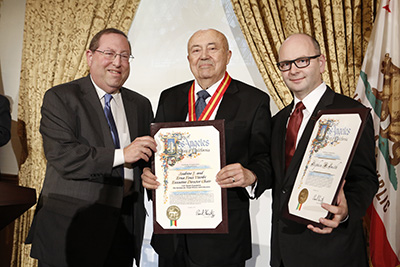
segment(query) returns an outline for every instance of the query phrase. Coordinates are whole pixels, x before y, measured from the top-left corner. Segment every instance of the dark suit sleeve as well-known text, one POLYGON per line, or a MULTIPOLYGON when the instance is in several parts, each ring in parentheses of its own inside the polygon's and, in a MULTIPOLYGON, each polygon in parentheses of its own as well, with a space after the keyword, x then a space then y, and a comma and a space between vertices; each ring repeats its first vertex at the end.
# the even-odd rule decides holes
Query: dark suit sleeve
POLYGON ((344 190, 348 206, 349 220, 351 222, 357 222, 365 215, 366 211, 378 189, 378 181, 376 171, 375 148, 373 121, 371 115, 369 115, 366 125, 364 129, 354 156, 347 175, 344 190))
POLYGON ((74 90, 77 88, 62 88, 68 90, 52 90, 55 88, 48 90, 45 94, 41 111, 42 115, 40 129, 43 139, 44 150, 48 164, 51 164, 63 178, 70 179, 88 179, 111 174, 114 155, 114 148, 106 147, 102 141, 102 129, 98 120, 89 102, 79 95, 79 90, 74 90))
POLYGON ((11 123, 10 106, 9 102, 7 98, 1 95, 0 96, 0 146, 7 144, 10 139, 11 135, 10 131, 11 129, 11 123))
POLYGON ((261 102, 261 105, 257 108, 252 125, 250 135, 250 143, 249 152, 250 158, 248 166, 244 166, 255 173, 257 177, 257 186, 255 190, 255 197, 258 198, 267 188, 271 188, 272 184, 272 177, 271 175, 272 171, 270 155, 271 129, 271 116, 269 104, 269 98, 265 97, 261 102))
POLYGON ((164 103, 166 102, 165 99, 166 95, 165 91, 163 91, 160 96, 158 103, 158 105, 155 118, 155 122, 164 122, 166 121, 164 109, 165 109, 165 107, 164 103))

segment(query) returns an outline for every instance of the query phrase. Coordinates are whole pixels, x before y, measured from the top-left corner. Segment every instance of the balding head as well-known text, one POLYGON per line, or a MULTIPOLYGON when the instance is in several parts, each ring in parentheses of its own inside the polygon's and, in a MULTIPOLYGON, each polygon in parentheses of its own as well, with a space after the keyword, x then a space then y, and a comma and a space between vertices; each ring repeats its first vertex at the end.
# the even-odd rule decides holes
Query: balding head
POLYGON ((321 74, 325 71, 325 57, 321 53, 319 45, 315 38, 302 33, 292 35, 285 40, 279 50, 279 62, 283 65, 289 66, 291 68, 280 72, 287 86, 294 94, 297 98, 301 100, 322 83, 322 78, 321 74), (299 64, 307 62, 310 65, 303 66, 299 64), (295 65, 297 61, 299 65, 295 65))
POLYGON ((208 29, 204 30, 199 30, 192 35, 188 42, 188 58, 191 70, 197 81, 202 88, 206 89, 224 77, 227 65, 229 63, 231 55, 227 39, 224 34, 214 29, 208 29))
POLYGON ((221 42, 225 50, 229 51, 229 44, 227 39, 225 35, 219 31, 214 29, 210 29, 212 28, 208 29, 202 29, 197 31, 192 35, 188 41, 188 53, 190 48, 191 42, 199 36, 207 34, 211 34, 216 36, 221 42))

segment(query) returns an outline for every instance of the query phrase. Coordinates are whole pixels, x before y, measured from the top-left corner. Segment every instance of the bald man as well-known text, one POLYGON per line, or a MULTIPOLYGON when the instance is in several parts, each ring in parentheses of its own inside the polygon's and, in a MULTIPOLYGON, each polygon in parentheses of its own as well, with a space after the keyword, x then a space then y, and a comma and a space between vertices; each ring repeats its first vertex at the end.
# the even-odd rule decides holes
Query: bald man
MULTIPOLYGON (((204 112, 200 115, 199 120, 225 120, 226 153, 226 166, 219 171, 216 180, 222 188, 227 188, 228 204, 229 234, 193 234, 177 235, 153 234, 152 243, 155 250, 159 255, 159 266, 245 266, 245 261, 251 257, 251 232, 249 212, 249 198, 258 198, 269 185, 271 173, 269 152, 270 146, 270 118, 269 95, 251 86, 230 78, 226 70, 232 54, 229 48, 227 39, 221 32, 212 29, 198 31, 191 36, 188 43, 188 59, 191 71, 196 79, 173 87, 162 92, 160 98, 156 116, 156 122, 188 121, 192 119, 188 111, 196 109, 188 104, 189 92, 193 84, 197 101, 197 92, 206 91, 211 95, 206 100, 207 105, 205 109, 212 108, 208 102, 227 80, 226 90, 220 102, 216 103, 215 109, 209 117, 202 117, 204 112)), ((149 169, 145 169, 142 176, 143 186, 149 189, 156 189, 160 184, 158 178, 153 175, 149 169)))
POLYGON ((271 152, 274 156, 272 162, 274 176, 273 197, 273 209, 271 251, 271 266, 275 267, 308 266, 368 266, 365 238, 363 232, 362 219, 378 188, 378 181, 375 169, 375 144, 372 118, 370 114, 345 180, 345 186, 339 191, 338 206, 329 205, 323 202, 322 207, 334 215, 332 219, 321 218, 320 222, 325 226, 321 229, 310 225, 300 224, 282 217, 282 211, 286 209, 287 201, 291 192, 315 122, 311 117, 315 117, 320 110, 362 108, 362 104, 348 97, 335 93, 322 81, 322 74, 325 69, 326 60, 320 49, 318 42, 311 36, 304 34, 294 34, 284 41, 279 51, 279 58, 278 67, 287 86, 294 95, 294 101, 274 116, 272 120, 273 126, 271 152), (304 105, 302 122, 298 131, 294 155, 290 162, 285 162, 285 138, 289 117, 299 102, 304 105))

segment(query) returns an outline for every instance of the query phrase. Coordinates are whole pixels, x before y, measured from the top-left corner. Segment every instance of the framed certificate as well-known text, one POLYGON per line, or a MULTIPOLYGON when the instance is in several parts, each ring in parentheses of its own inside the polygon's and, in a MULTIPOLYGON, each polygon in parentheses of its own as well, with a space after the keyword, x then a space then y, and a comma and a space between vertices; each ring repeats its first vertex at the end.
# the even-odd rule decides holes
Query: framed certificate
POLYGON ((157 144, 157 151, 152 162, 152 168, 160 183, 159 189, 153 190, 153 219, 154 233, 160 234, 167 233, 228 233, 226 190, 221 188, 216 181, 216 175, 225 164, 225 137, 223 120, 214 120, 212 121, 180 122, 164 123, 152 123, 151 128, 151 133, 157 144))
POLYGON ((370 109, 366 108, 358 109, 334 110, 328 110, 320 111, 317 116, 315 125, 309 141, 295 181, 295 183, 288 202, 286 216, 287 217, 301 223, 315 225, 313 226, 324 227, 319 221, 320 217, 331 218, 333 215, 321 207, 322 202, 335 205, 337 196, 348 171, 350 165, 356 149, 370 109))

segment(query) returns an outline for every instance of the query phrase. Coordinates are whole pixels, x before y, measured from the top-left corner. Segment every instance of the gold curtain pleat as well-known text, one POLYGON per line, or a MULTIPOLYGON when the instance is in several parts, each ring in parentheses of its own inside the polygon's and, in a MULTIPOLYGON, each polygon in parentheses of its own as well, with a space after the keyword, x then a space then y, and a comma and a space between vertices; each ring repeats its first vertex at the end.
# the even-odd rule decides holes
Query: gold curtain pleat
MULTIPOLYGON (((18 133, 25 149, 19 173, 19 180, 21 185, 37 189, 39 195, 45 174, 46 164, 39 127, 41 117, 40 110, 45 91, 55 85, 73 80, 87 74, 88 70, 86 62, 85 52, 93 35, 104 28, 112 27, 117 28, 127 33, 131 25, 140 0, 84 0, 27 0, 26 5, 22 59, 18 109, 18 133)), ((13 252, 11 266, 36 266, 38 262, 29 257, 30 251, 30 245, 25 245, 24 241, 30 228, 34 212, 34 207, 16 220, 14 234, 13 252)))
POLYGON ((326 70, 323 75, 323 80, 336 92, 353 97, 361 67, 376 13, 376 9, 379 5, 379 0, 329 0, 325 1, 317 0, 231 0, 235 12, 244 35, 257 65, 272 98, 280 110, 292 101, 292 95, 285 85, 281 77, 280 72, 276 66, 279 48, 283 41, 291 34, 301 32, 309 34, 315 37, 321 46, 322 53, 326 55, 327 61, 326 70))

